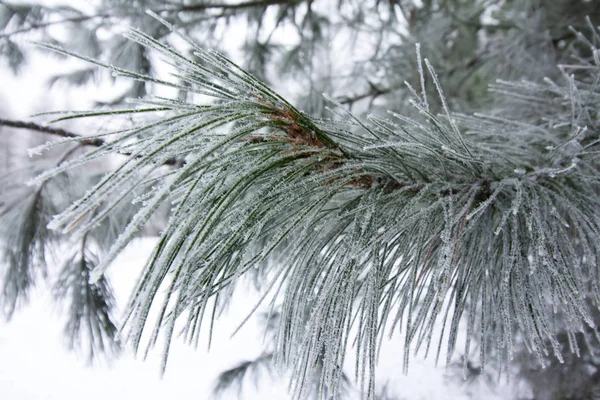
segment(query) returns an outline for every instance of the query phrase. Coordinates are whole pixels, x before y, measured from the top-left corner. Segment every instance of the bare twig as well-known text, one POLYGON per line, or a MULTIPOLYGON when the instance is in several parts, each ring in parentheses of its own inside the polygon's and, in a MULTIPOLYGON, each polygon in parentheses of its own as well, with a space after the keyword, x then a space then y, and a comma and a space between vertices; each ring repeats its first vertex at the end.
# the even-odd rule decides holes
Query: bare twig
POLYGON ((183 12, 202 11, 209 9, 213 9, 217 8, 222 9, 240 9, 258 7, 264 7, 274 5, 292 5, 300 2, 304 0, 255 0, 235 4, 223 3, 214 3, 198 4, 168 8, 159 11, 179 11, 183 12))
MULTIPOLYGON (((0 126, 5 126, 20 129, 26 129, 36 131, 43 133, 54 135, 66 138, 79 138, 83 136, 60 128, 54 128, 30 122, 12 120, 0 119, 0 126)), ((81 140, 80 144, 93 146, 97 147, 101 146, 106 143, 103 139, 95 138, 93 139, 85 140, 81 140)))
POLYGON ((370 90, 364 93, 353 96, 348 96, 338 100, 342 104, 352 106, 356 102, 368 98, 372 98, 371 102, 377 98, 381 96, 389 93, 397 89, 396 87, 379 88, 374 84, 372 82, 368 82, 370 90))
MULTIPOLYGON (((99 138, 86 139, 81 135, 59 128, 54 128, 30 122, 12 120, 0 119, 0 126, 3 126, 20 129, 25 129, 62 137, 65 138, 82 138, 79 142, 81 145, 85 145, 99 147, 107 143, 107 142, 99 138)), ((184 160, 170 159, 164 162, 163 165, 174 166, 181 166, 184 160)), ((126 153, 118 153, 129 157, 132 154, 126 153)))
POLYGON ((4 38, 8 38, 16 34, 28 32, 33 30, 42 29, 51 26, 66 23, 78 23, 87 21, 92 19, 101 18, 107 18, 111 16, 108 14, 104 14, 102 15, 96 15, 82 16, 62 19, 60 20, 43 22, 29 25, 11 32, 0 34, 0 39, 4 38))

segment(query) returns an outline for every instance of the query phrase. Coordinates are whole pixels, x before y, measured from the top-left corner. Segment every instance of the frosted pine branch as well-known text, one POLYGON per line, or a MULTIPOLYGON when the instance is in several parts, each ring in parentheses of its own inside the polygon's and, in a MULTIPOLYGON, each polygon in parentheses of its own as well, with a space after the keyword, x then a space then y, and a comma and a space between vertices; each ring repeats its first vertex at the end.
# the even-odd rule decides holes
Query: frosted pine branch
POLYGON ((182 320, 188 342, 197 342, 201 325, 214 322, 215 295, 227 302, 237 282, 252 270, 265 276, 264 291, 279 294, 282 306, 274 356, 277 362, 292 369, 292 388, 297 399, 306 393, 311 376, 316 373, 323 388, 341 388, 342 370, 352 339, 356 345, 356 373, 366 399, 375 397, 375 367, 380 340, 388 332, 405 334, 405 364, 412 347, 428 352, 433 343, 438 358, 445 338, 448 363, 457 345, 458 326, 466 318, 468 337, 464 345, 467 355, 474 337, 479 342, 482 362, 493 356, 506 366, 512 357, 516 340, 523 340, 541 362, 548 352, 562 357, 555 330, 558 318, 568 321, 569 333, 596 327, 588 307, 599 298, 598 255, 600 251, 598 121, 594 113, 600 105, 598 48, 574 75, 565 73, 560 83, 502 82, 492 88, 517 109, 534 100, 546 106, 515 113, 497 107, 482 115, 453 115, 431 62, 418 63, 421 94, 412 89, 414 114, 362 119, 341 110, 339 120, 316 119, 299 110, 259 80, 217 52, 203 49, 189 40, 197 60, 188 57, 134 28, 126 37, 156 52, 175 72, 176 82, 159 80, 134 71, 109 66, 115 75, 184 89, 215 101, 203 104, 148 98, 148 107, 157 107, 157 118, 112 134, 106 144, 39 176, 36 183, 107 154, 129 154, 127 160, 51 222, 52 228, 82 234, 109 216, 129 188, 146 186, 151 178, 154 188, 145 194, 142 206, 91 276, 99 282, 112 261, 165 202, 173 205, 172 215, 150 257, 130 301, 122 336, 139 349, 151 307, 166 287, 163 303, 148 345, 152 347, 161 331, 166 337, 164 369, 176 321, 182 320), (433 84, 444 114, 434 115, 424 88, 433 84), (183 167, 166 173, 160 165, 171 158, 186 159, 183 167), (441 323, 448 336, 435 338, 433 329, 441 323))

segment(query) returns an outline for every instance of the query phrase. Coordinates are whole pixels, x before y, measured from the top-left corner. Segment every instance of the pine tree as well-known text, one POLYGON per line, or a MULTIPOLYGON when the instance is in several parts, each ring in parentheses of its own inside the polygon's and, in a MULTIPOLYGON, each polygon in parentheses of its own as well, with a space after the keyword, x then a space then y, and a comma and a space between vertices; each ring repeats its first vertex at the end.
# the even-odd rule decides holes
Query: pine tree
MULTIPOLYGON (((136 12, 123 14, 123 20, 145 21, 140 28, 130 28, 112 51, 83 54, 58 43, 41 43, 42 48, 90 62, 90 69, 54 78, 82 82, 101 68, 135 83, 112 103, 116 108, 58 114, 54 122, 85 118, 112 121, 126 117, 129 125, 84 138, 54 127, 3 120, 2 125, 38 129, 64 138, 33 150, 34 154, 62 146, 68 150, 53 163, 33 163, 22 173, 30 178, 28 188, 17 184, 25 178, 8 173, 0 201, 5 272, 3 297, 6 313, 12 314, 40 273, 50 248, 77 242, 55 287, 58 299, 72 299, 68 331, 76 344, 86 320, 92 350, 118 351, 109 339, 118 331, 111 312, 111 291, 105 273, 115 258, 165 206, 171 209, 130 301, 119 337, 136 348, 155 346, 161 333, 165 338, 163 370, 176 326, 182 325, 186 342, 196 343, 201 328, 212 329, 216 313, 226 306, 239 280, 251 275, 259 284, 270 312, 279 315, 272 356, 275 363, 292 369, 294 396, 303 398, 316 374, 321 397, 337 396, 346 379, 342 366, 352 345, 357 355, 356 376, 365 398, 374 398, 376 354, 385 335, 402 333, 405 369, 414 347, 439 355, 445 346, 448 364, 458 345, 467 356, 476 345, 482 367, 491 359, 504 371, 522 344, 543 365, 550 354, 562 361, 564 334, 572 343, 583 337, 590 348, 597 348, 598 333, 592 308, 598 307, 598 256, 600 249, 599 145, 600 65, 598 8, 593 1, 528 1, 426 1, 417 6, 401 1, 366 5, 340 1, 338 14, 314 1, 259 1, 231 5, 187 1, 162 8, 152 2, 141 2, 151 19, 136 12), (201 27, 242 12, 256 25, 257 35, 248 50, 247 69, 192 39, 194 23, 201 27), (363 39, 362 26, 377 42, 368 61, 352 63, 353 72, 339 82, 314 70, 317 59, 332 50, 322 27, 341 27, 363 39), (266 84, 272 67, 283 60, 290 69, 273 72, 274 77, 303 72, 307 87, 297 106, 266 84), (114 153, 124 156, 120 165, 103 176, 89 177, 77 168, 114 153), (299 43, 274 56, 273 34, 280 24, 298 27, 299 43), (137 49, 131 65, 115 64, 115 55, 126 48, 137 49), (155 327, 147 326, 151 308, 162 300, 155 327), (172 98, 151 95, 158 85, 175 90, 172 98), (265 21, 277 22, 266 39, 261 28, 265 21), (168 66, 169 78, 156 73, 158 62, 168 66), (460 325, 468 332, 463 344, 457 340, 460 325), (142 332, 151 331, 149 343, 142 343, 142 332), (167 43, 176 34, 179 48, 167 43), (316 91, 331 91, 315 101, 316 91), (276 6, 276 18, 266 12, 276 6), (80 154, 82 144, 92 149, 80 154)), ((73 13, 72 21, 113 19, 122 2, 110 1, 105 12, 92 16, 73 13)), ((21 58, 10 34, 3 34, 4 50, 15 67, 21 58)), ((39 17, 20 17, 23 31, 54 24, 39 17)), ((4 26, 20 14, 4 2, 4 26)))

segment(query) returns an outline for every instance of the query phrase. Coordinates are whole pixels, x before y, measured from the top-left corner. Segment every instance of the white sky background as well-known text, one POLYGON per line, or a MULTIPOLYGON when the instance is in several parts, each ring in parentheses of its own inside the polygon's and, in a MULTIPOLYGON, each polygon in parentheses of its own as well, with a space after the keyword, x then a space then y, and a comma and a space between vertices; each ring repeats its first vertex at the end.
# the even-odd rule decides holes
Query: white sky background
MULTIPOLYGON (((250 292, 239 293, 228 315, 217 322, 211 352, 206 352, 206 340, 202 341, 197 352, 180 341, 174 339, 165 378, 159 379, 161 348, 157 347, 146 361, 136 360, 129 351, 110 366, 87 367, 83 358, 66 350, 62 333, 63 318, 43 286, 35 292, 30 305, 16 314, 10 323, 0 320, 0 399, 15 400, 56 399, 66 400, 77 399, 98 400, 187 398, 200 400, 209 399, 214 380, 219 372, 232 367, 240 361, 258 356, 262 350, 262 331, 255 318, 251 319, 238 335, 230 340, 230 334, 253 307, 258 296, 250 292)), ((31 62, 19 77, 14 77, 8 70, 0 69, 0 110, 9 114, 1 117, 25 119, 33 113, 58 109, 79 109, 88 107, 90 99, 107 98, 119 91, 112 87, 71 89, 59 85, 49 91, 44 81, 50 73, 62 70, 67 61, 38 55, 31 57, 31 62)), ((409 400, 446 399, 467 399, 455 378, 451 384, 444 382, 444 367, 433 368, 433 357, 426 361, 414 358, 408 376, 402 375, 402 338, 396 337, 384 344, 378 369, 379 385, 390 380, 390 387, 400 398, 409 400)), ((127 299, 138 272, 153 246, 153 239, 144 239, 135 241, 112 266, 109 274, 116 291, 118 303, 122 307, 127 299)), ((261 379, 256 390, 251 379, 246 381, 243 393, 244 399, 286 399, 286 380, 273 381, 261 379)), ((353 349, 349 349, 350 355, 346 372, 353 377, 353 349)), ((473 398, 494 398, 484 391, 473 395, 473 398)), ((237 398, 237 392, 230 392, 225 398, 237 398)), ((14 131, 18 135, 24 132, 14 131)))

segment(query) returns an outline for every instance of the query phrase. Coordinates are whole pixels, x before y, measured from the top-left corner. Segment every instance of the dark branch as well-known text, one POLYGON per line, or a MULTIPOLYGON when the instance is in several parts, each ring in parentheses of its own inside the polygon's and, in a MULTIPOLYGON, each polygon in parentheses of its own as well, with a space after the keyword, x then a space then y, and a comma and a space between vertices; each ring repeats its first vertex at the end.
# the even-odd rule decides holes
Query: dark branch
MULTIPOLYGON (((65 138, 79 138, 79 144, 97 147, 104 146, 107 142, 99 138, 89 139, 84 139, 84 136, 59 128, 54 128, 30 122, 0 119, 0 126, 5 126, 20 129, 26 129, 43 133, 54 135, 65 138)), ((184 160, 169 159, 164 162, 163 165, 174 166, 181 166, 184 160)), ((119 153, 126 156, 132 155, 128 153, 119 153)))
MULTIPOLYGON (((5 126, 20 129, 26 129, 40 132, 53 135, 59 136, 65 138, 82 138, 82 136, 65 130, 60 128, 54 128, 30 122, 0 119, 0 126, 5 126)), ((97 138, 93 139, 88 140, 82 139, 80 143, 84 145, 88 145, 97 147, 101 146, 106 143, 104 140, 97 138)))
MULTIPOLYGON (((219 3, 199 4, 170 7, 154 10, 153 11, 157 13, 164 12, 197 12, 211 9, 234 10, 238 10, 247 8, 262 7, 267 7, 273 5, 293 5, 301 2, 305 0, 256 0, 235 4, 219 3)), ((25 33, 33 30, 42 29, 54 25, 69 23, 78 23, 99 18, 110 18, 112 14, 101 14, 99 15, 88 15, 80 16, 53 21, 49 21, 32 24, 14 31, 0 34, 0 39, 4 38, 8 38, 16 34, 25 33)), ((131 15, 143 15, 143 12, 135 12, 131 15)))
POLYGON ((351 106, 356 102, 368 98, 372 98, 371 102, 380 96, 390 93, 398 88, 393 87, 383 88, 379 88, 371 82, 368 82, 369 86, 370 86, 370 90, 364 93, 353 96, 349 96, 339 99, 340 103, 351 106))
POLYGON ((101 18, 107 18, 111 16, 108 13, 103 15, 80 16, 78 17, 68 18, 55 21, 49 21, 41 23, 32 24, 28 26, 15 30, 11 32, 0 34, 0 38, 8 38, 14 35, 48 27, 54 25, 66 23, 78 23, 87 21, 92 19, 101 18))
POLYGON ((171 11, 186 12, 203 11, 209 9, 227 9, 231 10, 248 8, 259 7, 265 7, 273 5, 292 5, 298 3, 303 0, 257 0, 253 1, 249 1, 235 4, 219 3, 197 4, 164 9, 159 11, 171 11))

